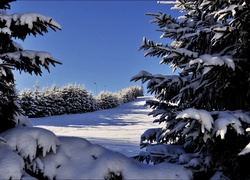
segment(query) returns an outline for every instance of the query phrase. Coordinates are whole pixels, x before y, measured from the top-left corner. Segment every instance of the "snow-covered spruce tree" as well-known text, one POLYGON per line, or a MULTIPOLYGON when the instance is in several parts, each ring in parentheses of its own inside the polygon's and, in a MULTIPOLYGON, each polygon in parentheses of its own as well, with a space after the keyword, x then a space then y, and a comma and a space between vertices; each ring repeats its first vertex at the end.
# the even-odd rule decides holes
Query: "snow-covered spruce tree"
POLYGON ((107 109, 114 108, 120 105, 120 101, 119 100, 118 95, 117 93, 113 93, 105 91, 102 91, 96 98, 99 109, 107 109))
POLYGON ((179 9, 182 16, 178 19, 161 12, 147 14, 155 18, 150 22, 156 23, 159 27, 157 31, 162 32, 161 39, 167 38, 166 43, 158 43, 144 38, 140 49, 146 50, 146 56, 162 57, 161 64, 171 64, 171 69, 180 71, 178 75, 154 75, 146 71, 142 71, 130 80, 135 81, 140 80, 144 83, 148 82, 147 86, 148 92, 154 94, 158 100, 145 102, 154 109, 151 114, 158 117, 154 122, 161 123, 165 122, 166 126, 162 129, 149 129, 141 136, 141 147, 147 147, 147 152, 136 157, 141 160, 151 160, 157 163, 165 161, 184 164, 186 168, 193 168, 195 177, 202 175, 203 179, 213 177, 218 178, 219 175, 233 179, 250 179, 250 173, 247 165, 250 160, 250 138, 249 134, 250 120, 250 68, 250 2, 246 0, 222 0, 218 1, 202 0, 179 0, 172 2, 159 2, 163 4, 174 4, 173 9, 179 9), (175 151, 177 146, 186 150, 179 153, 175 151))
POLYGON ((124 103, 130 102, 134 100, 139 96, 143 96, 143 90, 142 86, 131 86, 131 87, 123 89, 119 92, 119 98, 121 98, 123 104, 124 103))
POLYGON ((88 106, 88 112, 92 112, 98 110, 99 110, 99 108, 96 97, 94 95, 92 92, 89 92, 88 97, 88 102, 87 100, 88 106))
POLYGON ((53 97, 50 91, 46 88, 38 91, 39 92, 38 97, 35 90, 34 94, 35 92, 36 101, 38 112, 36 113, 36 117, 40 117, 49 116, 53 115, 53 107, 56 106, 56 99, 53 99, 53 97))
POLYGON ((57 86, 54 84, 50 87, 52 88, 46 88, 42 90, 45 91, 45 95, 47 100, 50 102, 51 114, 52 115, 60 115, 65 113, 65 108, 64 106, 65 102, 61 95, 62 95, 61 92, 61 88, 57 86))
POLYGON ((69 114, 74 113, 80 113, 89 112, 91 108, 91 106, 88 102, 89 100, 89 96, 87 91, 85 87, 75 84, 68 84, 68 85, 61 88, 61 97, 64 99, 65 103, 65 113, 69 114))
POLYGON ((33 92, 29 89, 25 89, 19 94, 18 99, 18 101, 22 110, 24 111, 23 114, 29 117, 35 117, 36 115, 36 105, 35 100, 33 94, 33 92))
POLYGON ((14 116, 19 112, 19 108, 16 102, 17 96, 15 91, 14 78, 12 71, 13 68, 24 72, 33 73, 37 75, 42 75, 42 66, 49 71, 49 66, 50 64, 54 65, 60 62, 53 58, 50 53, 28 50, 24 50, 21 45, 13 41, 14 37, 25 41, 26 35, 42 35, 48 31, 48 27, 54 30, 61 29, 60 25, 56 23, 53 19, 39 14, 33 13, 29 13, 21 14, 17 13, 13 14, 9 14, 5 11, 10 8, 10 4, 8 4, 14 0, 0 0, 0 40, 1 38, 0 47, 0 113, 0 132, 15 126, 16 124, 14 116))

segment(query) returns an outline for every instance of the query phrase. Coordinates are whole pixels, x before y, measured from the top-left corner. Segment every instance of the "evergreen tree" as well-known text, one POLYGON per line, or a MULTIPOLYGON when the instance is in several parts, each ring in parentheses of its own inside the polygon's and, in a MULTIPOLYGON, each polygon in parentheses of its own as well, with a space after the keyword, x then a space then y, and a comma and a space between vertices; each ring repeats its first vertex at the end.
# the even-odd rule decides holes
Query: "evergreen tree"
POLYGON ((140 80, 144 83, 148 81, 148 92, 154 93, 158 101, 150 101, 146 103, 153 108, 152 115, 160 117, 153 122, 166 123, 165 129, 151 129, 142 134, 142 147, 147 147, 147 153, 143 156, 136 157, 142 161, 150 159, 156 163, 165 161, 181 163, 188 168, 193 168, 195 177, 204 176, 208 178, 218 175, 220 170, 227 177, 234 179, 250 179, 250 173, 246 165, 250 158, 248 145, 249 141, 250 107, 250 74, 249 70, 250 60, 250 6, 248 0, 222 0, 218 1, 202 0, 178 0, 174 2, 159 2, 163 4, 175 4, 173 9, 178 9, 182 14, 180 20, 162 12, 147 14, 155 18, 150 22, 157 23, 158 31, 162 33, 161 37, 173 41, 169 43, 158 43, 144 38, 140 49, 146 50, 146 56, 154 56, 162 58, 161 64, 170 64, 174 71, 178 69, 179 75, 154 75, 146 71, 142 71, 130 80, 135 81, 140 80), (183 148, 186 153, 176 153, 172 155, 163 151, 155 151, 156 147, 169 147, 170 144, 183 148))
POLYGON ((62 99, 61 88, 57 87, 54 83, 51 88, 47 90, 46 96, 49 102, 50 102, 51 112, 52 110, 51 114, 54 115, 58 115, 65 114, 65 108, 64 106, 65 102, 63 98, 62 99))
POLYGON ((102 91, 102 93, 101 91, 97 98, 97 102, 101 110, 102 109, 107 109, 114 108, 120 105, 119 102, 118 95, 110 92, 106 92, 102 91))
POLYGON ((23 114, 30 117, 35 117, 36 115, 36 107, 35 100, 33 94, 33 92, 29 89, 24 89, 20 94, 18 97, 18 101, 20 105, 22 110, 24 111, 23 114))
MULTIPOLYGON (((47 88, 44 89, 40 91, 39 92, 37 99, 36 98, 38 112, 36 113, 36 117, 41 117, 54 115, 52 114, 53 110, 53 106, 55 106, 55 101, 56 100, 52 99, 51 91, 47 88)), ((35 90, 35 95, 37 95, 35 90)))
POLYGON ((143 89, 141 85, 141 87, 137 86, 131 86, 133 87, 126 88, 122 90, 119 94, 119 98, 120 96, 122 100, 122 103, 130 102, 134 100, 139 96, 143 96, 143 89))
POLYGON ((55 22, 52 18, 44 16, 39 14, 33 13, 28 13, 20 14, 22 13, 9 14, 5 11, 10 8, 10 4, 8 4, 14 0, 2 0, 0 3, 0 36, 1 40, 0 45, 0 110, 0 131, 3 131, 12 127, 16 126, 15 117, 20 111, 19 107, 17 104, 17 96, 15 91, 14 78, 12 71, 13 68, 20 71, 27 72, 31 74, 42 75, 42 66, 49 71, 49 66, 51 65, 60 64, 60 62, 52 57, 50 53, 28 50, 24 50, 21 45, 13 41, 14 37, 23 40, 29 35, 42 35, 47 32, 49 27, 54 30, 61 29, 60 25, 55 22), (33 17, 31 18, 25 18, 27 17, 33 17))
POLYGON ((99 110, 98 104, 96 99, 93 93, 89 92, 88 97, 88 102, 87 100, 88 104, 88 107, 89 111, 87 112, 92 112, 98 110, 99 110))

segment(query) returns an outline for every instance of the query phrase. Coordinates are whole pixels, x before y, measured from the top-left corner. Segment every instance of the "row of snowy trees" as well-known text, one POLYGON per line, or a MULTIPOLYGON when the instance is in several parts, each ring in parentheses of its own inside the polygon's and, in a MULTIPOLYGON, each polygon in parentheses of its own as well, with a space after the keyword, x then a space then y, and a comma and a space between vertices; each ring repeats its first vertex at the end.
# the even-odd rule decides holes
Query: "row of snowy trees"
POLYGON ((54 85, 49 88, 45 88, 40 91, 38 83, 35 86, 35 91, 31 91, 30 89, 26 89, 21 92, 18 97, 20 105, 23 110, 25 115, 29 117, 41 117, 54 115, 69 114, 90 112, 103 109, 107 109, 116 107, 124 103, 132 101, 139 96, 143 95, 142 87, 138 86, 134 86, 121 90, 120 92, 114 93, 103 91, 96 97, 83 86, 75 84, 68 84, 67 86, 59 87, 54 85))

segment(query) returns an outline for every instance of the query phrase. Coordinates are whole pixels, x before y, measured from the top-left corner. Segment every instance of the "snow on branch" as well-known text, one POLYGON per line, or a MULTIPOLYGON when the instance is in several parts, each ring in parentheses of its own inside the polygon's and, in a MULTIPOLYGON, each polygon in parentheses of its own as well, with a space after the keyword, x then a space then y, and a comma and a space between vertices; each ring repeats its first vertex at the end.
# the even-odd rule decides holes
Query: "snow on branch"
POLYGON ((21 61, 19 60, 23 57, 26 57, 33 60, 36 59, 38 59, 41 63, 43 65, 47 64, 46 63, 46 59, 50 59, 52 61, 56 63, 61 64, 61 62, 53 58, 51 54, 47 52, 40 51, 26 50, 22 50, 24 51, 19 51, 8 53, 2 54, 3 57, 14 60, 15 61, 21 61))
POLYGON ((179 6, 177 1, 157 1, 158 4, 169 5, 173 5, 175 6, 171 7, 171 10, 180 10, 181 8, 179 6))
POLYGON ((196 58, 198 57, 198 53, 193 51, 188 50, 184 48, 172 49, 174 48, 164 47, 157 47, 160 49, 171 52, 174 52, 183 56, 186 56, 196 58))
POLYGON ((11 30, 9 28, 5 27, 4 28, 0 28, 0 33, 11 35, 11 30))
MULTIPOLYGON (((176 119, 194 119, 201 123, 201 131, 204 135, 203 140, 205 141, 209 138, 213 138, 219 136, 222 138, 220 139, 225 139, 225 134, 226 136, 227 131, 230 127, 234 129, 237 134, 241 135, 245 134, 246 130, 242 126, 242 122, 249 124, 250 124, 250 118, 249 114, 241 112, 235 111, 212 111, 210 112, 202 109, 188 108, 177 114, 176 119)), ((180 128, 179 128, 178 124, 177 124, 173 131, 187 131, 180 128)), ((187 127, 190 126, 185 124, 185 128, 189 128, 187 127)))
POLYGON ((40 21, 40 22, 49 24, 51 27, 59 29, 62 29, 60 25, 50 17, 46 16, 36 13, 15 13, 10 15, 6 13, 7 14, 3 14, 0 16, 0 20, 5 22, 6 27, 10 28, 12 25, 16 26, 23 25, 21 26, 27 25, 29 29, 32 29, 34 27, 34 23, 40 21), (12 23, 15 22, 15 24, 12 23))
POLYGON ((9 71, 12 67, 10 64, 7 64, 3 62, 5 61, 0 58, 0 75, 1 79, 3 76, 6 77, 9 71))
POLYGON ((221 139, 224 139, 229 125, 230 125, 236 130, 237 134, 244 134, 244 129, 243 131, 242 125, 239 119, 232 114, 222 112, 220 113, 219 114, 218 118, 215 122, 215 125, 214 132, 216 132, 216 136, 221 136, 221 139))
POLYGON ((161 128, 153 128, 146 130, 141 136, 141 146, 143 142, 144 141, 153 142, 157 140, 158 139, 157 137, 157 133, 159 136, 159 132, 161 132, 161 128))
POLYGON ((136 75, 131 78, 130 81, 137 81, 141 79, 143 83, 147 81, 153 77, 154 76, 150 73, 144 70, 140 72, 136 75))
POLYGON ((54 67, 55 64, 62 64, 61 62, 54 58, 52 56, 50 53, 41 51, 25 50, 20 50, 22 51, 18 51, 9 53, 5 53, 1 55, 0 56, 0 57, 10 64, 15 65, 15 67, 19 70, 23 70, 24 67, 25 69, 24 70, 29 72, 30 73, 34 72, 36 74, 41 74, 41 70, 40 65, 44 67, 49 71, 49 66, 51 63, 54 67))
POLYGON ((250 143, 238 154, 239 155, 244 155, 249 153, 250 151, 250 143))
POLYGON ((177 2, 175 1, 157 1, 157 3, 161 4, 165 4, 169 5, 173 4, 177 4, 177 2))
POLYGON ((203 54, 197 58, 190 61, 189 64, 191 66, 195 64, 197 64, 197 69, 201 68, 199 67, 204 67, 203 72, 203 74, 205 74, 209 72, 212 68, 214 66, 222 66, 224 65, 233 70, 235 70, 235 64, 233 60, 232 56, 222 56, 214 54, 214 55, 207 54, 203 54))
POLYGON ((25 39, 28 34, 33 34, 35 37, 37 34, 44 35, 42 34, 48 32, 47 26, 49 27, 55 31, 57 29, 61 30, 63 28, 57 22, 50 17, 46 16, 36 13, 16 13, 12 14, 3 13, 0 17, 0 22, 2 22, 5 29, 1 29, 1 32, 3 32, 13 36, 13 37, 17 37, 23 40, 25 39))
POLYGON ((188 108, 190 109, 187 109, 183 111, 176 116, 176 119, 181 118, 190 118, 195 119, 201 122, 201 132, 204 133, 205 131, 205 129, 209 131, 211 131, 212 127, 212 125, 214 122, 213 118, 212 117, 208 111, 203 110, 199 110, 192 108, 188 108))
POLYGON ((229 12, 233 18, 234 16, 235 18, 236 12, 239 8, 243 8, 244 7, 234 4, 232 5, 231 5, 222 9, 217 12, 216 12, 214 16, 218 18, 218 20, 222 20, 226 17, 227 19, 229 12))

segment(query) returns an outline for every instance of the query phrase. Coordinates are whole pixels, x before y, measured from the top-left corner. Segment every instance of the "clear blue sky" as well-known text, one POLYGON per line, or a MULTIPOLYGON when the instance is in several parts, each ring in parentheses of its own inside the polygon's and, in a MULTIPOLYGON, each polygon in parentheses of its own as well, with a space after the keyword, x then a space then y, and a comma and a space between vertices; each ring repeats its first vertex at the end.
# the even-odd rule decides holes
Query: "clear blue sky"
MULTIPOLYGON (((35 12, 51 17, 62 26, 62 30, 55 32, 51 30, 43 36, 29 37, 23 42, 17 41, 26 49, 50 52, 56 59, 60 60, 64 64, 51 67, 51 73, 44 72, 42 77, 24 73, 20 74, 15 72, 17 88, 19 90, 26 88, 34 89, 35 82, 38 81, 41 87, 49 87, 54 83, 59 86, 66 85, 72 83, 83 85, 90 91, 94 93, 104 90, 115 92, 134 85, 140 85, 141 83, 130 82, 130 78, 138 73, 142 70, 146 70, 155 74, 170 74, 171 70, 168 65, 159 65, 160 59, 149 57, 144 57, 144 51, 138 51, 143 37, 161 42, 167 41, 159 38, 162 33, 156 32, 157 26, 148 22, 153 18, 145 15, 147 12, 169 11, 169 6, 158 4, 155 0, 145 1, 128 1, 88 1, 84 0, 72 1, 40 1, 27 1, 22 0, 11 3, 11 13, 35 12)), ((174 10, 168 13, 175 13, 174 10)))

